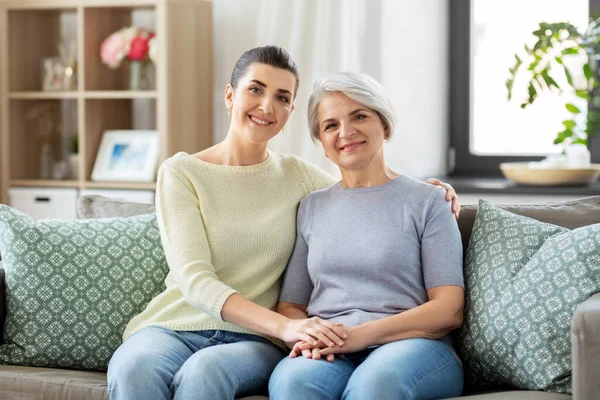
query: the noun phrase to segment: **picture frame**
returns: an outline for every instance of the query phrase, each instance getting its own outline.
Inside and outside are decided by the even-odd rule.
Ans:
[[[154,182],[157,168],[159,149],[159,142],[158,131],[154,130],[108,130],[103,133],[91,177],[92,181],[115,181],[138,182]]]

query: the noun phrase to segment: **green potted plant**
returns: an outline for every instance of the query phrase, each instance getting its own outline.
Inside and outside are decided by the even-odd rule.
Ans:
[[[564,150],[570,145],[579,143],[587,146],[589,138],[597,133],[600,126],[600,106],[598,64],[600,53],[600,17],[591,22],[585,32],[579,32],[571,23],[540,23],[539,28],[531,33],[538,39],[532,47],[524,45],[524,55],[515,54],[515,63],[509,70],[509,76],[506,82],[509,101],[513,94],[513,86],[517,72],[526,66],[531,75],[528,83],[527,96],[521,105],[522,109],[534,103],[539,93],[548,90],[559,94],[567,90],[573,90],[577,96],[588,101],[589,106],[585,116],[586,110],[571,103],[565,105],[566,109],[572,114],[571,118],[563,121],[563,129],[559,132],[554,140],[554,144],[562,144]],[[557,80],[558,74],[562,74],[566,79],[566,85],[559,86]],[[579,114],[585,117],[585,127],[579,126],[576,121]],[[569,62],[577,58],[584,60],[581,66],[575,67]]]
[[[78,135],[77,133],[70,138],[70,142],[68,159],[70,176],[72,180],[77,180],[79,176],[79,156],[78,152],[79,148]]]

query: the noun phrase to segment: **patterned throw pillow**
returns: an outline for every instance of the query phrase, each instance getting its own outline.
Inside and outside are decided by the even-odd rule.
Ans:
[[[123,330],[131,318],[142,311],[150,300],[163,290],[167,269],[155,213],[126,218],[79,220],[42,220],[35,222],[29,216],[0,203],[0,252],[3,256],[6,275],[7,312],[4,335],[4,344],[0,345],[0,362],[20,365],[97,370],[106,370],[110,357],[121,343]]]
[[[510,387],[565,393],[571,393],[571,358],[570,325],[573,312],[578,305],[600,290],[600,223],[571,230],[511,213],[481,200],[468,249],[465,270],[466,303],[464,324],[458,333],[457,348],[464,362],[466,383],[473,387]]]

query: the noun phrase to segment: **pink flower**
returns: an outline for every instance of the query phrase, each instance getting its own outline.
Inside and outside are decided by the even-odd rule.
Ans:
[[[109,66],[110,68],[115,69],[119,67],[122,61],[128,54],[130,49],[131,43],[120,32],[114,33],[104,40],[101,46],[101,56],[103,63]]]
[[[146,28],[132,27],[125,27],[110,35],[101,45],[101,58],[104,64],[113,69],[118,68],[126,57],[133,61],[145,61],[149,57],[149,41],[156,36],[153,32]]]

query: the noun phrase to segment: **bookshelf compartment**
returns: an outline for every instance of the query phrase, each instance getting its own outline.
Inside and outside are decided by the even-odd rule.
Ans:
[[[43,87],[43,59],[61,56],[57,45],[62,44],[68,54],[70,48],[72,53],[76,55],[77,27],[77,10],[73,8],[65,8],[63,9],[43,9],[9,10],[7,15],[8,21],[8,50],[9,84],[8,88],[10,92],[31,91],[41,91]],[[72,73],[76,83],[76,67]]]
[[[58,179],[63,180],[69,177],[67,156],[69,151],[69,144],[73,136],[77,135],[77,100],[11,100],[10,105],[10,122],[11,180],[47,180]],[[64,173],[58,172],[59,176],[55,176],[55,169],[65,168]],[[43,152],[44,143],[47,143],[48,152]],[[62,161],[66,164],[62,167],[54,164]],[[45,164],[44,160],[49,160]]]
[[[103,133],[108,130],[157,130],[156,111],[156,101],[153,99],[88,99],[85,104],[86,124],[86,133],[83,156],[85,161],[85,179],[91,182],[91,175],[100,145]]]
[[[119,67],[112,69],[101,61],[101,46],[104,40],[117,31],[125,27],[134,26],[147,28],[155,32],[156,21],[155,8],[151,6],[129,7],[108,7],[84,8],[84,17],[86,29],[84,41],[86,70],[85,79],[85,91],[125,91],[130,89],[131,63],[124,59]],[[148,72],[152,90],[156,88],[156,73],[154,64],[149,63]]]

